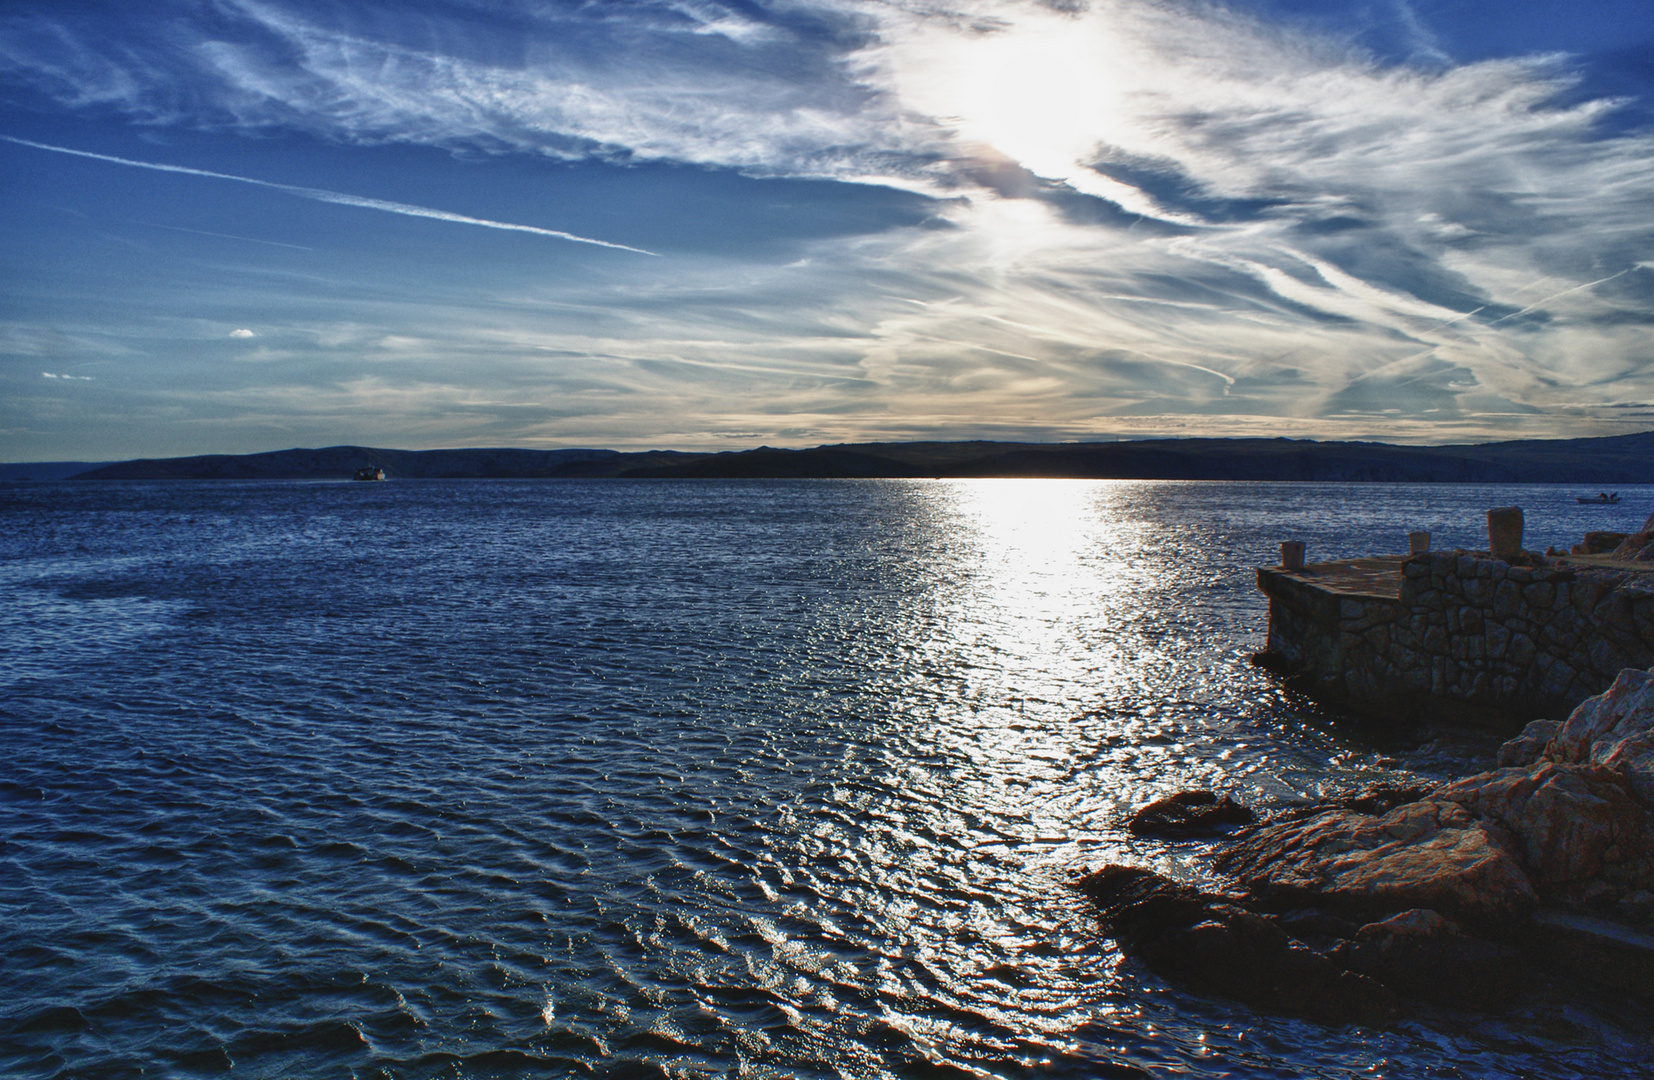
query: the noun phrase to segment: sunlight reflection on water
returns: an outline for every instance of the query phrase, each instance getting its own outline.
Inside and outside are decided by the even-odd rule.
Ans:
[[[1121,960],[1064,882],[1085,864],[1124,859],[1200,876],[1196,848],[1129,837],[1126,811],[1175,787],[1212,785],[1264,803],[1379,774],[1380,743],[1332,722],[1245,662],[1264,624],[1251,576],[1290,519],[1318,551],[1374,549],[1418,521],[1454,521],[1515,498],[1508,490],[1344,489],[1088,481],[726,484],[70,485],[0,491],[12,528],[0,536],[0,682],[7,682],[0,885],[13,916],[0,929],[1,1070],[96,1077],[213,1073],[414,1077],[550,1075],[619,1069],[657,1076],[911,1076],[939,1066],[987,1075],[1108,1074],[1122,1063],[1189,1076],[1311,1075],[1427,1074],[1472,1046],[1495,1075],[1572,1076],[1580,1044],[1637,1050],[1636,1036],[1577,1013],[1370,1034],[1271,1020],[1170,989]]]

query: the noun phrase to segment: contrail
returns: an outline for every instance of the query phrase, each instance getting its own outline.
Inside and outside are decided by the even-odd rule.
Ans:
[[[1489,328],[1502,322],[1534,310],[1550,301],[1615,279],[1636,269],[1645,268],[1648,264],[1638,263],[1615,274],[1552,294],[1528,306],[1486,323]],[[1441,348],[1443,344],[1439,343],[1418,353],[1390,362],[1350,380],[1351,385],[1432,354]],[[1469,312],[1463,313],[1454,318],[1427,328],[1426,332],[1437,330],[1470,317],[1485,309],[1486,304]],[[1549,274],[1520,289],[1518,293],[1550,279]]]
[[[151,222],[140,222],[138,224],[170,230],[208,236],[309,251],[315,250],[306,246],[249,237],[240,236]]]
[[[1508,319],[1513,318],[1532,311],[1550,301],[1613,280],[1639,267],[1635,265],[1612,275],[1565,290],[1546,297],[1520,310],[1506,315],[1487,324],[1493,326]]]
[[[0,135],[0,140],[53,152],[146,169],[232,181],[284,192],[317,201],[502,230],[522,232],[657,257],[655,252],[556,230],[479,218],[426,207],[313,188],[284,184],[207,170],[135,160],[41,143],[15,137]]]

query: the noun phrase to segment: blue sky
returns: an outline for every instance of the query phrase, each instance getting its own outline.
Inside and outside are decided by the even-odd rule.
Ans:
[[[876,439],[1272,435],[1429,441],[1622,433],[1654,427],[1654,13],[1648,0],[1370,0],[1172,0],[671,2],[206,0],[10,0],[0,23],[0,460],[103,459],[337,444],[729,448]]]

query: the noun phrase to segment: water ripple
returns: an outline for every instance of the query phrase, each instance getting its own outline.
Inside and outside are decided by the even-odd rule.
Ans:
[[[1520,501],[1557,542],[1610,521],[1552,489],[1306,488],[1284,485],[875,481],[726,483],[71,484],[0,487],[0,904],[0,1073],[46,1077],[353,1075],[384,1078],[571,1076],[1608,1076],[1651,1050],[1640,1016],[1540,1005],[1501,1019],[1431,1014],[1391,1032],[1320,1028],[1178,993],[1120,958],[1064,882],[1077,865],[1125,857],[1196,874],[1188,848],[1130,838],[1122,824],[1129,809],[1178,785],[1217,785],[1265,802],[1380,773],[1383,737],[1351,729],[1282,690],[1245,662],[1263,627],[1249,567],[1266,560],[1285,520],[1321,554],[1382,549],[1420,525],[1448,534],[1488,506]]]

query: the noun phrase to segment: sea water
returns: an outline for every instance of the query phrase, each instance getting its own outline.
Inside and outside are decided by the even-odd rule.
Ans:
[[[1375,729],[1300,700],[1248,661],[1267,625],[1252,569],[1298,538],[1313,559],[1403,550],[1409,530],[1431,529],[1437,547],[1485,545],[1485,509],[1523,504],[1531,547],[1574,542],[1586,528],[1635,529],[1654,504],[1654,489],[1627,492],[1620,507],[1580,506],[1564,488],[1000,480],[39,484],[0,489],[0,1074],[31,1077],[1028,1076],[1599,1077],[1654,1060],[1644,1016],[1607,1000],[1532,1000],[1498,1016],[1429,1009],[1386,1031],[1269,1017],[1169,985],[1118,953],[1068,882],[1083,866],[1133,861],[1198,881],[1205,847],[1132,838],[1122,825],[1131,808],[1182,787],[1215,787],[1261,807],[1380,777],[1473,768],[1492,745]]]

